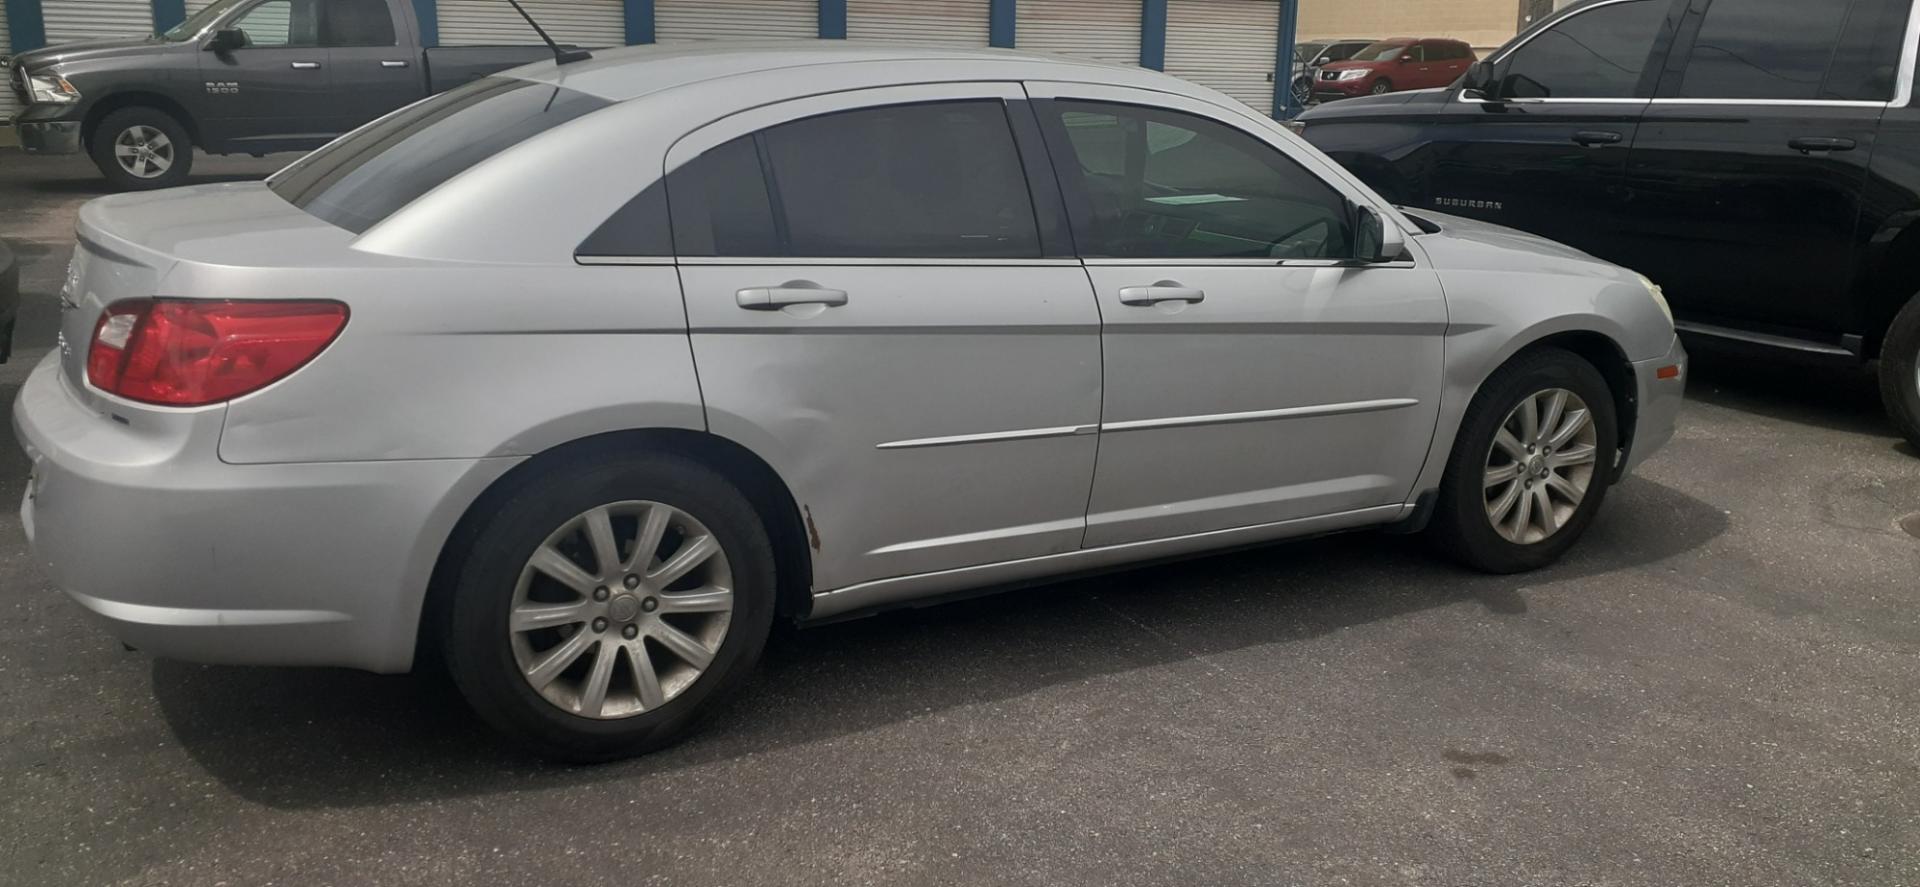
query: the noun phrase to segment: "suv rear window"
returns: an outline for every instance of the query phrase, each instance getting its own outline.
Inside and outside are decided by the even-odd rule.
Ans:
[[[545,83],[502,77],[488,77],[413,104],[326,146],[271,177],[267,183],[276,194],[323,221],[359,234],[453,177],[527,139],[611,104],[604,99]]]

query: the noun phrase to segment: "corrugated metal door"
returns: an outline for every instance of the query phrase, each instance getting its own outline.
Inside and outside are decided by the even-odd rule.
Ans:
[[[556,41],[588,47],[616,46],[625,44],[624,4],[621,0],[521,0],[521,4]],[[438,0],[439,41],[442,46],[493,44],[539,44],[538,36],[506,0]]]
[[[0,67],[0,119],[11,119],[19,110],[19,105],[8,80],[12,73],[10,67]],[[10,33],[4,7],[0,5],[0,56],[11,55]]]
[[[818,0],[656,0],[655,13],[656,40],[660,42],[713,39],[814,38],[818,36]]]
[[[1016,9],[1015,43],[1019,49],[1068,55],[1125,65],[1138,65],[1140,56],[1141,3],[1115,0],[1019,0]]]
[[[154,30],[150,0],[44,0],[43,13],[46,37],[49,45],[79,41],[121,37],[135,37],[152,34]]]
[[[989,0],[847,0],[847,35],[848,39],[974,47],[986,47],[989,42]]]
[[[1168,0],[1165,72],[1219,90],[1241,101],[1265,116],[1273,112],[1274,85],[1273,78],[1278,52],[1279,3],[1275,0]]]

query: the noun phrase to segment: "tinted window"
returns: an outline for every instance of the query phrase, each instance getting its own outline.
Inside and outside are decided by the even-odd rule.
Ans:
[[[1855,0],[1848,12],[1847,20],[1842,30],[1840,45],[1823,86],[1821,98],[1832,100],[1886,101],[1893,97],[1909,11],[1907,0]]]
[[[1335,61],[1347,60],[1370,44],[1360,43],[1344,43],[1335,45],[1329,48],[1325,54]]]
[[[1368,45],[1355,53],[1350,59],[1357,61],[1372,62],[1397,60],[1407,49],[1407,44],[1395,42],[1381,42]]]
[[[1002,102],[991,100],[892,106],[825,115],[780,125],[707,152],[669,181],[677,247],[682,254],[759,257],[1027,258],[1040,256],[1037,226],[1024,175]]]
[[[1056,137],[1064,139],[1075,160],[1061,171],[1076,169],[1085,204],[1075,225],[1081,253],[1090,257],[1149,258],[1250,258],[1317,259],[1351,257],[1352,231],[1347,201],[1330,186],[1270,146],[1242,132],[1205,118],[1157,109],[1058,100],[1047,105]]]
[[[268,180],[274,193],[325,221],[357,233],[363,231],[454,176],[520,142],[607,105],[606,100],[551,85],[490,76],[407,107],[317,151]]]
[[[390,46],[396,43],[393,23],[388,7],[388,0],[332,0],[327,9],[325,37],[328,46]]]
[[[1500,95],[1513,98],[1633,98],[1656,40],[1666,18],[1667,0],[1639,0],[1600,7],[1572,16],[1537,34],[1502,63]]]
[[[247,39],[246,46],[266,48],[277,47],[309,47],[318,45],[318,0],[265,0],[245,12],[226,27],[242,31]]]
[[[1898,55],[1897,44],[1876,39],[1904,29],[1903,19],[1889,14],[1891,4],[1881,1],[1809,3],[1802,0],[1715,0],[1707,8],[1677,95],[1690,98],[1805,100],[1870,98],[1884,101],[1892,95],[1892,68]],[[1850,55],[1835,65],[1845,37]],[[1881,83],[1875,83],[1877,69],[1885,68]],[[1876,58],[1875,44],[1885,47]]]

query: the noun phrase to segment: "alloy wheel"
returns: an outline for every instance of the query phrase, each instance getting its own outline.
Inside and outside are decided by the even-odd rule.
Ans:
[[[508,639],[521,674],[535,691],[561,710],[590,719],[618,719],[655,710],[686,690],[709,668],[725,637],[734,607],[733,577],[728,557],[714,534],[689,514],[670,505],[647,501],[626,501],[593,508],[567,521],[538,547],[520,572],[509,616]]]
[[[1556,535],[1575,514],[1593,482],[1597,456],[1597,431],[1588,405],[1572,391],[1556,388],[1537,392],[1522,399],[1502,422],[1489,449],[1484,472],[1485,513],[1492,526],[1507,541],[1521,545],[1537,543]]]
[[[114,157],[123,170],[139,179],[153,179],[164,175],[174,165],[175,151],[172,141],[157,128],[142,124],[128,127],[117,136],[114,142]]]

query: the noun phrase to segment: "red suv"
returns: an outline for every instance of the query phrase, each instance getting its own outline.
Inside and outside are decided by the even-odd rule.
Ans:
[[[1403,90],[1447,87],[1461,77],[1477,59],[1469,44],[1458,40],[1431,38],[1393,38],[1373,43],[1345,61],[1333,62],[1321,68],[1313,84],[1313,94],[1319,100],[1326,101],[1363,95],[1377,95]]]

